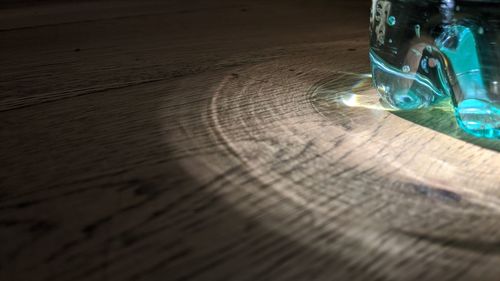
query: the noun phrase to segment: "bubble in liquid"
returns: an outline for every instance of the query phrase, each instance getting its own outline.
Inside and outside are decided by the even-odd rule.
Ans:
[[[498,81],[491,81],[490,86],[490,90],[493,94],[498,95],[500,91],[499,90],[499,85]]]
[[[415,25],[415,33],[417,37],[420,37],[420,25],[416,24],[418,25]]]
[[[408,65],[404,65],[402,68],[402,71],[406,73],[410,72],[410,67]]]
[[[396,18],[394,16],[390,16],[387,18],[387,22],[390,26],[394,26],[396,23]]]

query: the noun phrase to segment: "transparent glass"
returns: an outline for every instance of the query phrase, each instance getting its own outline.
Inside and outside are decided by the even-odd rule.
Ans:
[[[499,63],[500,53],[500,0],[372,0],[370,23],[370,55],[373,82],[384,102],[397,109],[410,110],[430,106],[445,98],[451,98],[458,123],[463,130],[478,137],[500,138],[500,67]]]

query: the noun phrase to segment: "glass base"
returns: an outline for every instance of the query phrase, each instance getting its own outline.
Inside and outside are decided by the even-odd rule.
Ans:
[[[496,106],[486,101],[474,99],[469,99],[461,102],[455,109],[455,113],[459,126],[468,133],[478,137],[493,138],[500,139],[500,105]]]
[[[434,85],[430,79],[418,73],[407,73],[392,66],[383,60],[371,50],[370,57],[372,68],[372,81],[383,101],[391,107],[400,110],[413,110],[430,106],[448,96],[440,88],[444,88],[448,85],[443,85],[439,88]],[[495,139],[500,139],[500,104],[495,104],[491,102],[478,99],[466,99],[461,101],[458,105],[454,104],[454,110],[457,122],[461,129],[470,134],[477,137]]]

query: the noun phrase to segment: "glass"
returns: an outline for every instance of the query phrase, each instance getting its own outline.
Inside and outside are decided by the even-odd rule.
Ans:
[[[370,55],[373,82],[383,101],[393,108],[409,110],[430,106],[446,98],[451,98],[458,123],[463,130],[478,137],[500,138],[500,68],[499,64],[500,52],[500,0],[373,0],[370,19]]]

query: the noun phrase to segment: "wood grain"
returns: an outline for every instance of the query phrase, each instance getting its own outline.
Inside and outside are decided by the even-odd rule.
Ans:
[[[500,256],[500,144],[470,139],[450,130],[445,116],[417,123],[415,117],[381,110],[365,75],[369,70],[367,55],[367,1],[239,1],[210,3],[194,1],[44,1],[8,2],[0,10],[0,130],[2,142],[0,153],[0,280],[431,280],[498,280]],[[347,106],[343,100],[354,94],[372,103]]]

